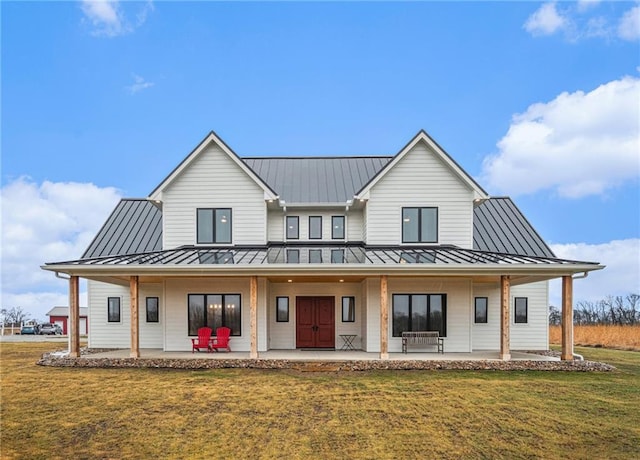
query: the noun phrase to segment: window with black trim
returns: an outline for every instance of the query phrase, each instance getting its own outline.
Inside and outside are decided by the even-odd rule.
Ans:
[[[197,244],[218,244],[231,243],[232,239],[232,210],[229,208],[197,208]]]
[[[146,322],[151,323],[155,323],[159,322],[159,297],[146,297]]]
[[[342,297],[342,322],[355,322],[355,297],[351,296]]]
[[[286,239],[299,239],[299,216],[286,216]]]
[[[322,239],[322,216],[309,216],[309,239]]]
[[[241,294],[188,294],[188,336],[197,336],[199,327],[208,327],[212,329],[214,334],[216,329],[224,326],[230,328],[232,336],[241,336]]]
[[[108,322],[121,322],[121,299],[118,297],[108,297]]]
[[[488,323],[488,297],[475,297],[474,303],[475,317],[475,323]]]
[[[296,263],[296,264],[300,262],[300,253],[299,249],[287,249],[286,252],[287,259],[287,263]]]
[[[332,239],[345,239],[345,216],[332,216]]]
[[[528,297],[514,297],[514,322],[518,324],[519,323],[521,324],[528,323]]]
[[[331,252],[331,263],[344,263],[344,250],[342,249],[332,249]]]
[[[438,240],[438,207],[404,207],[402,210],[402,243],[436,243]]]
[[[309,263],[322,263],[322,250],[320,249],[309,249]]]
[[[276,322],[289,322],[289,297],[276,297]]]
[[[446,294],[393,294],[392,299],[392,327],[393,337],[402,337],[402,332],[411,331],[438,331],[441,337],[446,337]]]

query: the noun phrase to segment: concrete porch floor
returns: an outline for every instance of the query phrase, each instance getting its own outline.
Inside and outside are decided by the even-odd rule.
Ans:
[[[279,350],[270,350],[265,352],[260,352],[258,359],[269,360],[312,361],[324,362],[341,361],[373,361],[380,360],[378,352],[350,351],[337,351]],[[446,353],[442,354],[430,352],[389,353],[389,361],[500,361],[498,351],[477,351],[469,353]],[[140,349],[140,359],[165,359],[169,360],[178,359],[198,359],[245,360],[249,359],[249,352],[166,352],[159,349]],[[120,349],[82,355],[83,359],[92,359],[107,358],[111,359],[124,358],[130,358],[130,349]],[[511,351],[511,361],[559,361],[559,358],[523,352]]]

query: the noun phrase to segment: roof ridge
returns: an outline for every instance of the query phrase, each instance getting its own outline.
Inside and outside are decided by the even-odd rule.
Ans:
[[[292,156],[288,155],[286,156],[257,156],[239,157],[243,160],[249,160],[272,159],[299,159],[303,160],[324,159],[364,159],[377,158],[388,159],[393,158],[393,155],[362,155],[350,156],[346,155],[342,156],[338,155],[328,156]]]

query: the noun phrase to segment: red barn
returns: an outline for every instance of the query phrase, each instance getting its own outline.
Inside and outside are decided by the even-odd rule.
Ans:
[[[69,307],[55,306],[47,314],[50,323],[59,325],[62,329],[65,336],[68,332],[68,325]],[[80,322],[79,329],[80,335],[87,335],[88,331],[88,308],[80,308],[80,314],[79,318]]]

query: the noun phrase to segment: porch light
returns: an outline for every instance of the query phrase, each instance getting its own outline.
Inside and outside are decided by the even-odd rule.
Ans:
[[[292,283],[292,279],[288,279],[287,281],[288,283]]]
[[[344,282],[344,279],[340,279],[339,282],[342,283]]]

